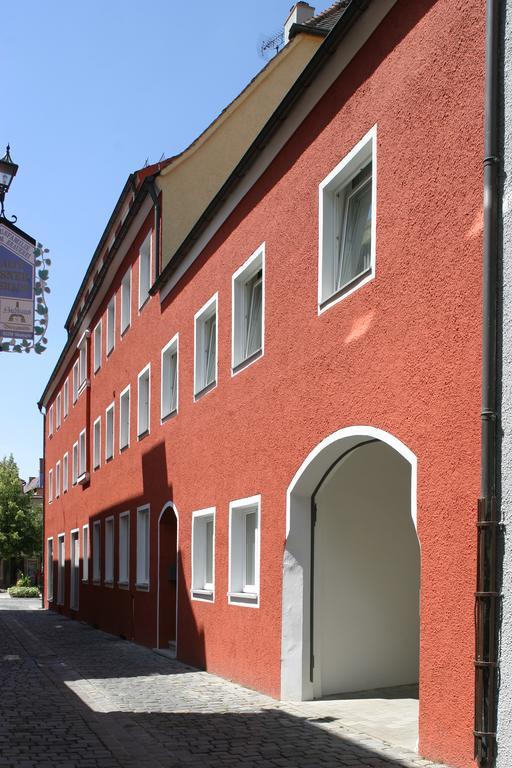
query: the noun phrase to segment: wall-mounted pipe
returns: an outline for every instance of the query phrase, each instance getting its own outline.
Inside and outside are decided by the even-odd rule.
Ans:
[[[477,587],[475,595],[476,645],[475,650],[475,754],[479,767],[488,768],[494,764],[496,753],[496,686],[498,666],[496,628],[497,604],[497,497],[496,493],[497,473],[497,302],[498,274],[498,201],[499,147],[498,123],[499,55],[499,23],[500,13],[498,0],[487,0],[486,13],[486,53],[483,178],[484,182],[483,262],[482,395],[481,428],[481,488],[478,506],[477,535]]]

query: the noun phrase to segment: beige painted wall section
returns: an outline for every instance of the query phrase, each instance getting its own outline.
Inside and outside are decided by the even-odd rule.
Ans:
[[[300,34],[296,36],[267,66],[191,147],[161,172],[158,182],[162,190],[162,266],[166,265],[173,254],[224,182],[323,41],[323,37]]]

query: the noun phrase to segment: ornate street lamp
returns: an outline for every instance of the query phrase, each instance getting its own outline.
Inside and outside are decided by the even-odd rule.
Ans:
[[[9,189],[13,179],[16,174],[19,166],[13,162],[10,153],[10,146],[7,145],[5,156],[0,159],[0,218],[6,218],[4,208],[4,204],[5,196]]]

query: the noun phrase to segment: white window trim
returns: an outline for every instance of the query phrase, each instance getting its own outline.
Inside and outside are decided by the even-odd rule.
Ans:
[[[137,508],[136,521],[137,546],[136,553],[136,589],[139,591],[150,591],[151,571],[151,519],[150,506],[148,503]],[[138,519],[139,513],[147,510],[148,516],[148,541],[147,550],[148,577],[147,582],[143,582],[139,581],[138,565],[139,561],[139,526]]]
[[[151,364],[149,363],[139,372],[137,379],[137,435],[138,441],[150,433],[151,419]],[[148,418],[147,429],[142,432],[140,430],[140,380],[148,372]]]
[[[190,595],[192,600],[213,604],[215,601],[215,571],[216,549],[215,545],[216,537],[216,507],[211,507],[192,512],[192,530],[191,551],[192,559],[191,577],[192,575]],[[201,518],[211,518],[213,522],[212,564],[212,572],[213,580],[211,588],[202,587],[195,587],[196,578],[195,567],[195,540],[196,520],[201,520]]]
[[[70,610],[77,611],[79,610],[80,585],[80,557],[81,551],[80,532],[79,528],[70,529],[70,603]],[[73,552],[73,535],[77,533],[78,552],[79,556],[78,561],[78,579],[77,594],[73,595],[73,560],[72,556]],[[72,597],[75,597],[76,602],[72,603]]]
[[[54,431],[54,405],[52,404],[49,409],[48,412],[48,436],[50,437],[53,435]]]
[[[123,389],[119,396],[119,453],[122,453],[129,448],[130,444],[130,434],[131,412],[131,396],[130,385],[129,385]],[[123,396],[128,392],[128,426],[127,431],[128,439],[126,445],[121,446],[122,424],[122,402]]]
[[[265,251],[266,245],[264,241],[254,252],[235,272],[232,276],[232,325],[231,348],[232,352],[231,371],[232,376],[236,375],[264,356],[265,334]],[[236,283],[238,278],[242,276],[245,272],[249,272],[253,263],[260,258],[261,256],[262,284],[262,339],[261,350],[251,355],[247,358],[237,363],[235,359],[235,343],[236,325],[239,320],[235,311],[236,302],[235,299]]]
[[[79,445],[77,440],[73,445],[72,450],[72,484],[74,487],[77,483],[78,475],[79,451]],[[75,446],[76,448],[76,462],[75,459]]]
[[[322,313],[349,296],[375,278],[376,268],[377,171],[377,125],[375,124],[357,144],[323,180],[319,186],[319,253],[318,276],[318,316]],[[344,289],[334,292],[331,297],[323,297],[323,287],[324,263],[329,257],[327,252],[333,249],[334,245],[332,239],[334,232],[334,227],[325,224],[326,215],[331,211],[329,218],[334,219],[335,192],[347,184],[356,171],[368,162],[370,156],[372,163],[372,209],[370,269],[368,273],[349,285]],[[371,143],[371,154],[366,150]],[[361,156],[362,162],[357,159]]]
[[[95,376],[99,372],[102,366],[102,319],[100,319],[96,325],[94,329],[93,336],[93,371]],[[99,348],[99,361],[97,366],[96,364],[96,358],[97,348]],[[97,332],[99,328],[99,342],[98,344]]]
[[[72,372],[72,384],[73,388],[72,397],[73,404],[74,406],[78,399],[79,389],[79,362],[77,359],[73,365]]]
[[[82,556],[82,583],[88,583],[89,579],[89,564],[90,552],[89,529],[89,524],[84,524],[82,528],[82,542],[81,546]],[[87,542],[87,558],[85,551],[85,545]]]
[[[60,391],[57,395],[56,400],[56,406],[55,421],[56,431],[60,430],[61,424],[61,403],[62,399]]]
[[[67,419],[69,412],[69,376],[64,380],[63,391],[63,419]]]
[[[78,384],[77,399],[78,399],[82,393],[90,384],[90,380],[88,376],[88,340],[90,336],[90,331],[87,329],[80,338],[77,344],[77,348],[79,355],[77,363],[78,365],[77,386]],[[85,343],[85,375],[82,383],[80,380],[80,360],[81,348]]]
[[[131,540],[130,523],[131,525],[130,516],[130,511],[126,511],[119,514],[118,547],[118,579],[117,583],[120,588],[128,588],[130,583],[130,548]],[[128,534],[127,561],[126,566],[127,576],[127,580],[121,580],[121,558],[122,554],[121,543],[121,520],[127,518],[128,518]]]
[[[218,384],[218,344],[219,320],[218,291],[194,314],[194,401],[202,398],[202,396],[215,389]],[[198,365],[197,367],[198,357],[197,334],[198,322],[202,321],[203,315],[212,315],[209,311],[212,306],[216,306],[214,312],[216,316],[216,337],[215,342],[216,346],[215,375],[215,380],[208,385],[199,389],[197,380],[198,372]]]
[[[92,542],[93,546],[92,557],[92,581],[94,585],[101,585],[101,520],[97,520],[93,522],[93,531]],[[95,530],[98,530],[98,538],[99,546],[100,547],[96,548],[95,543]],[[95,574],[95,570],[94,568],[96,555],[98,558],[98,575]]]
[[[57,460],[55,468],[55,499],[59,498],[61,494],[61,464],[60,460]]]
[[[62,494],[67,493],[69,488],[69,455],[66,451],[63,457],[62,470]]]
[[[149,288],[151,288],[153,271],[153,230],[151,230],[143,241],[139,250],[138,263],[138,312],[139,314],[152,295],[148,292],[141,302],[141,250],[147,239],[149,238]]]
[[[168,343],[164,347],[161,351],[161,423],[162,423],[178,413],[179,407],[179,333],[176,333]],[[176,357],[176,408],[164,414],[164,399],[163,387],[164,377],[163,373],[164,367],[164,357],[167,352],[175,347]]]
[[[229,505],[229,547],[228,576],[228,603],[235,606],[254,608],[258,608],[260,604],[260,551],[261,529],[261,495],[254,496],[232,501]],[[233,514],[243,514],[245,510],[253,509],[256,508],[258,521],[255,551],[255,592],[237,592],[232,590],[233,566],[233,553],[232,540]]]
[[[103,585],[109,588],[113,588],[115,579],[115,525],[114,516],[111,515],[105,518],[104,533],[104,576]],[[110,523],[112,524],[111,558],[111,579],[107,575],[107,554],[108,550],[107,545],[107,530]]]
[[[66,560],[65,555],[65,532],[58,533],[57,540],[58,544],[57,551],[57,599],[56,604],[62,607],[65,603],[65,570],[66,572],[65,564]],[[61,572],[60,549],[60,543],[61,539],[63,543],[63,556],[64,564],[62,570],[63,570],[62,591],[62,596],[59,595],[61,582]]]
[[[98,470],[101,466],[101,416],[98,416],[93,424],[93,471]],[[97,446],[96,435],[96,425],[99,424],[98,455],[98,463],[96,463]]]
[[[55,584],[54,586],[54,547],[53,545],[54,541],[54,536],[47,537],[46,556],[45,568],[47,569],[46,584],[48,591],[47,599],[49,603],[54,601]],[[48,561],[49,549],[49,545],[50,541],[52,545],[52,556],[51,565]],[[48,586],[50,577],[50,571],[51,573],[51,594]]]
[[[78,469],[77,484],[82,484],[88,481],[89,475],[87,469],[87,432],[85,428],[79,433],[78,450]],[[84,436],[84,461],[83,459],[84,466],[82,466],[81,455],[81,439],[83,434]]]
[[[105,464],[114,459],[115,454],[115,400],[106,408],[105,413]],[[107,456],[108,434],[107,430],[108,428],[108,412],[112,411],[112,456]]]
[[[111,355],[115,349],[116,343],[116,294],[114,294],[109,301],[107,305],[106,314],[106,326],[105,349],[106,359],[108,360]],[[111,304],[113,304],[112,341],[112,347],[108,350],[109,336],[110,327],[109,316],[109,308]]]
[[[48,479],[48,504],[52,503],[53,499],[53,468],[49,468]]]
[[[122,339],[131,326],[131,319],[132,297],[132,267],[130,266],[123,277],[121,283],[120,294],[121,296],[120,301],[121,305],[120,316],[120,335]],[[129,316],[127,325],[122,329],[123,312],[124,308],[123,293],[123,285],[128,275],[129,283],[129,298],[128,305],[129,309],[128,314]]]

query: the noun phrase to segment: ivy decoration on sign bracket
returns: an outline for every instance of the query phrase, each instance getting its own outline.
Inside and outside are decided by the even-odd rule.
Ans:
[[[51,260],[46,255],[50,251],[37,241],[34,251],[36,275],[34,289],[35,296],[34,321],[34,338],[30,340],[25,339],[21,340],[14,338],[7,339],[0,334],[0,352],[14,352],[18,353],[34,351],[36,354],[40,354],[46,350],[48,341],[46,335],[48,324],[48,309],[45,296],[51,292],[48,285],[49,271]]]

